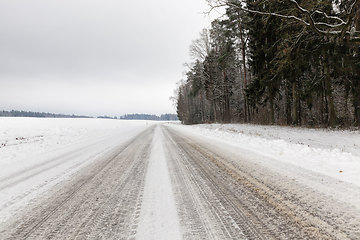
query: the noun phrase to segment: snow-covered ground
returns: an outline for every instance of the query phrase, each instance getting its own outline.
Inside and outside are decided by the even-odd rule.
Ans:
[[[79,169],[90,163],[99,156],[124,143],[154,123],[147,121],[130,121],[103,119],[59,119],[25,118],[0,118],[0,212],[1,218],[0,222],[5,220],[40,194],[46,192],[46,190],[69,177]]]
[[[0,234],[0,238],[11,236],[16,239],[26,236],[36,239],[73,239],[79,237],[114,239],[234,239],[258,236],[258,238],[268,239],[272,236],[304,236],[303,227],[307,226],[309,237],[324,231],[340,239],[358,237],[360,204],[360,160],[359,147],[360,133],[356,131],[336,131],[249,125],[221,125],[217,124],[189,126],[171,123],[164,127],[160,122],[153,128],[154,122],[95,119],[56,119],[0,118]]]
[[[264,156],[271,159],[287,163],[350,183],[360,186],[360,131],[317,129],[254,125],[248,124],[208,124],[189,126],[185,126],[178,124],[172,124],[172,126],[178,129],[189,133],[225,143],[243,150]]]
[[[129,133],[140,126],[146,127],[146,124],[150,124],[153,122],[145,121],[131,121],[104,119],[62,119],[40,118],[13,118],[0,118],[0,163],[2,167],[6,163],[13,164],[18,160],[31,154],[48,152],[54,149],[60,148],[77,142],[81,142],[107,137],[109,135],[121,133]]]

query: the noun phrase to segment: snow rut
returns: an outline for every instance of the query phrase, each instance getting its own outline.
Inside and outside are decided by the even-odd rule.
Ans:
[[[76,177],[61,186],[57,186],[57,190],[50,196],[41,201],[21,217],[2,229],[0,233],[0,239],[126,239],[135,237],[144,188],[145,176],[150,150],[150,145],[154,129],[151,127],[121,148],[79,172]]]
[[[169,126],[157,125],[149,128],[126,144],[82,169],[72,178],[55,186],[48,195],[38,199],[27,212],[22,213],[0,228],[0,239],[78,239],[177,240],[263,239],[358,239],[360,232],[360,211],[355,211],[322,193],[293,181],[292,179],[235,154],[229,154],[175,130]],[[303,176],[316,179],[322,177],[307,171]],[[355,188],[348,191],[359,192]],[[332,183],[327,178],[326,183]]]
[[[346,207],[320,194],[295,183],[290,179],[275,175],[267,169],[248,163],[245,159],[241,161],[234,161],[224,153],[208,147],[185,136],[167,126],[165,130],[168,153],[169,165],[179,210],[180,221],[185,230],[184,239],[358,239],[360,226],[359,215],[355,212],[349,212]],[[286,183],[286,192],[282,183]]]

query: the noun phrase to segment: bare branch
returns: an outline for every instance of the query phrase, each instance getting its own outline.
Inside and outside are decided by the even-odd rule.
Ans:
[[[295,7],[300,13],[304,15],[305,19],[294,15],[287,15],[274,12],[269,12],[261,11],[250,9],[240,0],[236,1],[232,0],[207,0],[210,7],[213,9],[220,7],[226,7],[230,6],[238,9],[245,12],[262,15],[279,17],[281,18],[294,20],[302,24],[307,27],[309,27],[319,34],[323,35],[327,35],[339,37],[343,40],[345,36],[350,36],[352,41],[359,41],[360,37],[360,32],[351,32],[349,28],[350,28],[354,20],[355,15],[357,6],[359,6],[360,0],[354,0],[346,14],[343,19],[339,17],[335,16],[331,16],[324,12],[318,10],[310,11],[300,6],[300,4],[295,0],[287,0],[292,3],[293,3]],[[325,17],[329,22],[315,21],[314,18],[314,14],[319,14]]]
[[[341,23],[339,24],[346,24],[346,22],[340,18],[335,16],[330,16],[328,15],[324,12],[317,10],[316,10],[313,12],[324,16],[328,19],[333,20],[339,22]]]

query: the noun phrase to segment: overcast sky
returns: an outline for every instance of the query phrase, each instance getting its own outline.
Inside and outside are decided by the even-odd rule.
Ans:
[[[26,110],[73,114],[82,114],[94,116],[103,115],[118,116],[127,113],[148,113],[157,114],[170,112],[176,113],[169,98],[172,95],[178,81],[183,78],[184,64],[190,60],[188,50],[192,40],[198,37],[200,31],[210,23],[210,18],[202,13],[208,10],[205,0],[140,0],[134,1],[111,0],[0,0],[0,110]]]

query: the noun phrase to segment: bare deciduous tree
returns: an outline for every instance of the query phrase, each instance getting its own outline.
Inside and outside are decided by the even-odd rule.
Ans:
[[[190,55],[193,59],[198,60],[203,62],[208,54],[209,54],[211,49],[209,32],[208,29],[203,29],[201,33],[200,32],[200,37],[197,39],[192,41],[192,43],[190,46]]]

